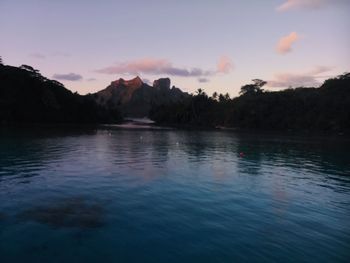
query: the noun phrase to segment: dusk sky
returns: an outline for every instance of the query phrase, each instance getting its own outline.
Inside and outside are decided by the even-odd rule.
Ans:
[[[179,0],[175,1],[165,0],[92,1],[88,0],[67,1],[29,0],[0,0],[0,30],[1,34],[0,51],[4,64],[17,66],[27,64],[39,69],[44,76],[58,80],[71,90],[83,94],[103,89],[112,81],[121,77],[127,79],[138,75],[143,79],[150,82],[161,77],[170,77],[173,85],[191,93],[202,87],[209,95],[216,91],[236,96],[241,86],[248,83],[255,78],[260,78],[269,82],[267,89],[272,90],[289,87],[317,85],[327,78],[350,70],[350,37],[349,33],[350,19],[350,0],[205,0],[201,1]]]

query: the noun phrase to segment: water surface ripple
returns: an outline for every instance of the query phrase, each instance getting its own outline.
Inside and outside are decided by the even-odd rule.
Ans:
[[[135,131],[103,128],[80,130],[0,130],[0,263],[13,262],[350,262],[350,140],[335,138],[309,138],[294,136],[268,135],[255,135],[220,132],[179,131],[171,130]]]

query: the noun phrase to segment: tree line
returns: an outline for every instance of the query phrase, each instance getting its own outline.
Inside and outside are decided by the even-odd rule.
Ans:
[[[258,130],[301,131],[314,130],[328,132],[350,132],[350,73],[345,73],[337,77],[328,79],[318,88],[307,87],[291,88],[280,91],[269,91],[263,89],[267,82],[256,78],[249,84],[242,86],[238,97],[230,98],[229,94],[220,94],[215,92],[210,96],[206,94],[204,90],[199,89],[193,94],[173,103],[169,102],[159,105],[152,105],[149,117],[158,124],[184,127],[213,128],[223,127],[230,128]],[[65,88],[60,82],[46,78],[37,70],[27,65],[16,67],[4,65],[0,56],[0,123],[118,123],[122,121],[122,115],[119,108],[104,106],[97,103],[93,95],[80,95]]]
[[[248,84],[241,87],[240,96],[235,98],[230,98],[227,94],[225,95],[214,92],[212,96],[208,96],[202,89],[198,89],[197,92],[187,99],[175,104],[162,105],[151,110],[150,118],[160,124],[187,127],[205,127],[210,128],[223,127],[243,129],[266,130],[276,130],[305,131],[314,130],[328,132],[342,132],[350,130],[350,73],[344,74],[327,80],[318,88],[303,87],[286,89],[281,91],[267,91],[262,89],[268,82],[258,79],[254,79],[251,84]]]

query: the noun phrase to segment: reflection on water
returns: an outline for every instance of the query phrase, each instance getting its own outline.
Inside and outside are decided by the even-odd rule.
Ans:
[[[281,262],[346,262],[350,255],[350,140],[335,138],[306,138],[294,136],[239,134],[235,133],[164,130],[127,130],[105,127],[101,129],[91,128],[64,130],[56,129],[0,130],[0,250],[1,262],[232,262],[236,261]]]

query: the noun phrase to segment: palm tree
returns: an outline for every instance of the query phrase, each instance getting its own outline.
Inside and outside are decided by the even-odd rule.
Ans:
[[[205,93],[203,89],[199,88],[198,88],[196,92],[198,97],[203,97],[207,98],[208,97],[206,93]]]
[[[203,89],[199,88],[198,88],[196,92],[198,96],[199,96],[203,95],[204,91]]]

